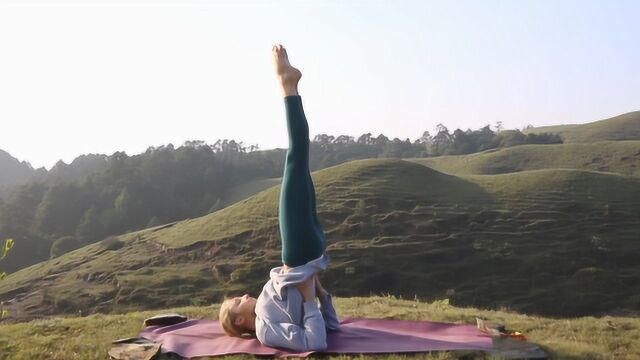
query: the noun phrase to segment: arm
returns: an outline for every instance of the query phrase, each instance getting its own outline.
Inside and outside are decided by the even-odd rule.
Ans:
[[[285,348],[298,351],[323,350],[327,348],[325,323],[315,300],[304,303],[304,326],[300,326],[290,323],[285,323],[265,324],[262,331],[256,333],[257,337],[263,344],[268,346]]]
[[[291,323],[279,322],[281,323],[270,323],[264,320],[264,324],[256,334],[259,340],[265,345],[290,349],[297,351],[322,350],[326,348],[326,335],[325,322],[315,299],[315,283],[314,276],[295,286],[300,291],[304,298],[303,308],[304,312],[303,322],[303,326]]]
[[[320,282],[318,277],[316,275],[316,290],[320,304],[320,310],[325,322],[325,325],[327,329],[332,331],[336,331],[340,330],[340,323],[335,309],[332,303],[332,299],[330,294],[324,288]]]

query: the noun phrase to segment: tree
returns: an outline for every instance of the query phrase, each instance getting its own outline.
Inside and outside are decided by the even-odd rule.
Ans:
[[[135,191],[139,188],[142,188],[141,184],[135,188],[127,186],[123,188],[118,196],[114,201],[114,207],[120,224],[123,230],[130,230],[142,225],[146,224],[147,218],[145,213],[148,211],[144,205],[143,197],[141,195],[140,191]],[[139,223],[143,220],[142,224]]]
[[[336,137],[325,134],[319,134],[314,137],[313,142],[318,144],[324,150],[326,150],[330,148],[332,144]]]
[[[353,144],[354,142],[354,138],[351,136],[344,135],[340,135],[334,140],[334,144],[347,145]]]
[[[75,233],[77,239],[80,244],[88,244],[92,243],[96,240],[104,235],[102,224],[99,212],[96,206],[92,205],[84,214],[80,220]]]
[[[4,259],[8,254],[14,245],[14,240],[12,239],[6,239],[3,247],[0,254],[0,260]],[[8,316],[8,312],[5,308],[4,310],[4,305],[1,301],[0,304],[0,320]],[[4,272],[0,272],[0,281],[4,279],[6,277],[6,273]]]
[[[385,157],[391,157],[400,158],[408,155],[412,147],[411,142],[408,138],[404,141],[398,138],[394,138],[391,142],[389,142],[385,145],[383,150],[380,156]]]
[[[436,134],[433,139],[429,153],[435,156],[443,155],[451,144],[452,138],[447,127],[440,123],[436,127]]]
[[[46,185],[42,183],[30,183],[22,186],[10,197],[6,201],[3,208],[0,211],[0,225],[6,231],[13,234],[27,233],[31,231],[34,221],[36,211],[47,189]],[[13,235],[14,239],[19,237]]]
[[[52,244],[50,252],[50,259],[53,259],[73,250],[78,249],[79,245],[75,238],[71,236],[66,236],[58,239]]]
[[[189,140],[184,142],[183,146],[188,147],[197,148],[205,146],[207,146],[205,141],[201,140],[195,140],[189,141]]]
[[[35,223],[37,231],[44,234],[50,234],[57,237],[61,236],[74,234],[76,229],[77,223],[84,212],[80,199],[81,192],[78,186],[73,183],[62,182],[55,184],[49,188],[38,207],[35,216]]]
[[[476,145],[474,142],[473,132],[469,131],[466,132],[456,128],[452,136],[452,140],[449,147],[445,152],[448,154],[465,154],[470,153],[475,151]]]
[[[359,144],[366,145],[370,145],[373,143],[372,139],[372,135],[371,133],[368,133],[364,134],[359,137],[358,138],[356,142]]]
[[[431,135],[429,131],[424,131],[422,135],[418,140],[418,143],[426,145],[428,145],[433,141],[433,137]]]
[[[505,130],[496,135],[494,139],[494,147],[500,147],[498,148],[509,147],[524,144],[526,139],[526,135],[524,135],[521,131],[517,130]]]
[[[375,145],[379,145],[379,146],[387,144],[390,141],[388,137],[387,138],[384,134],[380,134],[373,140],[373,144]]]
[[[253,144],[249,146],[249,152],[255,152],[259,150],[260,149],[258,144]]]
[[[473,152],[486,150],[492,147],[496,133],[491,130],[490,125],[487,124],[486,126],[477,131],[478,135],[477,145],[478,144],[477,148],[472,151]]]

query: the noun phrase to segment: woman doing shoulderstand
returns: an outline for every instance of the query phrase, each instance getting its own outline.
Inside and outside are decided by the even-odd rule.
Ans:
[[[282,265],[270,270],[270,278],[257,299],[245,295],[226,300],[221,307],[219,317],[222,327],[229,336],[237,336],[253,331],[261,343],[268,346],[285,348],[298,351],[321,350],[326,348],[326,331],[339,330],[340,326],[330,295],[321,285],[316,274],[328,267],[329,259],[325,254],[325,236],[316,213],[315,189],[309,172],[309,130],[297,88],[302,73],[289,63],[287,52],[282,45],[274,45],[273,52],[277,73],[283,90],[289,139],[289,147],[287,153],[280,195],[279,220],[282,245]]]

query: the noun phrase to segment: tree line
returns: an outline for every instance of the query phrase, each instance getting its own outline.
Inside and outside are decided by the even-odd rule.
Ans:
[[[0,238],[14,238],[16,244],[13,255],[0,264],[0,270],[12,271],[65,253],[109,236],[203,215],[219,210],[225,206],[225,195],[232,187],[257,179],[281,177],[286,149],[260,150],[257,145],[246,146],[241,142],[226,139],[209,144],[203,141],[188,141],[176,149],[172,144],[149,148],[143,153],[132,156],[120,151],[110,155],[85,155],[68,165],[60,162],[48,172],[37,172],[29,182],[13,189],[10,195],[0,199]],[[436,127],[435,136],[426,131],[417,140],[390,138],[382,134],[375,136],[369,133],[356,137],[345,135],[335,136],[320,134],[313,138],[310,145],[310,168],[315,170],[357,159],[384,157],[402,158],[465,154],[496,148],[525,144],[546,144],[563,142],[559,136],[551,134],[524,134],[518,130],[496,131],[487,126],[477,130],[456,130],[452,133],[441,124]]]

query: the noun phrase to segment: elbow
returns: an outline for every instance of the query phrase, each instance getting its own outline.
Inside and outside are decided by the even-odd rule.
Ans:
[[[302,343],[274,344],[266,344],[264,345],[275,347],[282,347],[287,348],[293,351],[299,352],[316,351],[321,351],[326,350],[328,346],[327,347],[326,339],[315,339],[311,340],[307,340],[306,343]]]
[[[327,347],[326,339],[323,341],[319,341],[309,346],[308,350],[313,351],[321,351],[326,350],[328,346]]]
[[[322,351],[327,349],[326,332],[327,331],[324,331],[316,335],[307,343],[308,350],[315,351]]]

